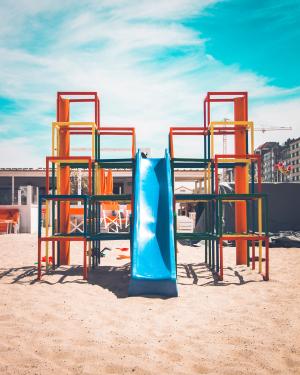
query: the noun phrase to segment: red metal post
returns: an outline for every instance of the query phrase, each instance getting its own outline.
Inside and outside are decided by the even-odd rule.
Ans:
[[[39,237],[38,242],[38,275],[37,279],[40,280],[41,280],[41,240]]]

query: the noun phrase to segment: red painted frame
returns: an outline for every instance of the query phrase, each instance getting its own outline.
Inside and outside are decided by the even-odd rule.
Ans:
[[[231,235],[233,236],[226,236],[226,238],[220,237],[219,243],[220,265],[220,269],[218,275],[219,281],[223,281],[224,274],[223,269],[224,271],[223,252],[223,241],[226,240],[231,240],[235,241],[241,239],[247,240],[252,242],[252,268],[254,271],[255,267],[255,241],[264,241],[265,243],[265,272],[266,273],[262,274],[264,280],[267,281],[269,280],[269,240],[268,236],[260,236],[256,235],[250,236],[237,236]]]
[[[42,237],[38,239],[38,275],[37,280],[41,280],[42,276],[41,255],[42,246],[42,242],[50,242],[54,243],[58,241],[82,241],[84,242],[83,257],[84,257],[83,262],[83,280],[87,280],[88,276],[87,259],[87,239],[83,237],[58,238],[50,237]],[[55,250],[53,245],[52,247],[52,263],[54,266],[55,262]]]
[[[131,136],[131,150],[132,158],[135,158],[136,150],[136,137],[135,128],[133,127],[101,127],[97,132],[98,135],[104,135],[123,136]],[[101,151],[101,146],[100,149]]]
[[[208,130],[203,127],[185,127],[182,126],[178,127],[170,127],[169,137],[170,147],[170,156],[172,160],[174,157],[174,146],[173,137],[176,135],[206,135],[208,134]]]
[[[68,99],[70,103],[75,102],[83,103],[86,102],[94,102],[95,106],[94,111],[94,116],[95,122],[97,126],[97,129],[100,129],[100,100],[98,96],[97,92],[84,92],[86,91],[78,92],[66,91],[64,92],[57,92],[57,121],[59,121],[59,100],[64,99]],[[92,96],[92,98],[68,98],[71,96],[78,96],[83,97],[88,96]]]
[[[234,100],[238,97],[244,97],[246,101],[246,110],[248,114],[248,93],[246,92],[242,92],[236,91],[238,92],[208,92],[204,100],[203,107],[204,124],[204,128],[208,127],[211,121],[211,103],[216,102],[222,103],[229,102],[234,102]],[[217,98],[220,96],[226,97],[224,98]],[[215,99],[214,96],[218,96]]]

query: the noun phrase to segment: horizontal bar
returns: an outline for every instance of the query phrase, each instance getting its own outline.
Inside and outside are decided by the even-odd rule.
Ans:
[[[253,121],[214,121],[209,123],[210,126],[221,125],[225,125],[223,126],[230,125],[247,126],[253,125]]]
[[[178,163],[172,165],[174,169],[175,168],[182,169],[187,168],[192,169],[196,169],[203,168],[201,169],[207,168],[207,163],[201,163],[203,164],[197,163],[182,163],[178,162]]]
[[[110,159],[99,158],[101,159],[95,159],[95,162],[99,163],[104,162],[116,163],[129,162],[134,162],[135,159],[129,158],[122,158],[114,159],[108,158]],[[100,150],[101,152],[101,147]]]
[[[39,198],[43,200],[56,200],[54,199],[61,200],[86,200],[88,199],[88,195],[80,195],[76,194],[70,195],[62,195],[50,194],[46,194],[44,195],[40,195]]]
[[[217,91],[215,92],[207,92],[207,96],[210,97],[212,95],[217,95],[215,96],[221,95],[225,95],[223,96],[230,95],[228,96],[233,95],[241,95],[245,96],[249,93],[247,92],[243,92],[235,91],[231,92],[227,91],[223,92],[221,91]]]
[[[81,156],[77,155],[79,156],[48,156],[47,155],[46,160],[52,161],[53,160],[79,160],[77,159],[84,160],[91,160],[91,157],[89,156]]]
[[[205,162],[207,163],[212,161],[212,159],[196,158],[175,158],[171,159],[172,162],[176,162],[178,161],[185,162],[183,161],[190,162],[188,161],[197,162],[201,162],[201,163]]]
[[[205,201],[209,201],[215,199],[216,195],[214,194],[176,194],[175,193],[174,198],[176,201],[184,201],[182,200],[189,201],[200,201],[198,200]]]
[[[136,129],[133,127],[103,127],[101,126],[100,130],[108,131],[112,130],[111,131],[117,130],[115,131],[133,131]]]
[[[268,239],[268,236],[266,235],[260,235],[262,236],[247,234],[222,234],[221,238],[220,236],[220,241],[225,240],[237,240],[241,239],[248,240],[264,241]]]
[[[200,130],[207,131],[205,127],[196,125],[192,126],[191,125],[189,126],[172,126],[170,127],[170,131],[183,130],[198,130],[198,131]]]
[[[111,195],[94,195],[90,196],[90,199],[93,201],[131,201],[132,197],[130,194],[115,194]]]
[[[182,239],[186,239],[211,240],[217,240],[218,238],[217,236],[213,234],[197,233],[185,233],[177,232],[176,235],[176,240]]]
[[[82,236],[80,237],[71,237],[63,235],[61,236],[56,236],[44,237],[40,237],[39,240],[44,241],[48,241],[52,242],[57,241],[85,241],[86,239],[86,238]]]
[[[125,240],[130,239],[131,235],[129,232],[125,232],[121,233],[106,233],[92,234],[88,236],[87,235],[87,240],[93,241],[96,240]]]
[[[96,100],[96,98],[93,98],[89,99],[69,99],[69,102],[95,102]]]
[[[251,199],[255,198],[256,199],[260,198],[264,198],[268,195],[265,193],[254,193],[250,194],[220,194],[216,195],[216,198],[220,200],[233,199],[243,199],[241,200],[247,199]]]
[[[62,167],[69,166],[72,168],[77,168],[88,169],[89,167],[89,163],[74,162],[76,163],[72,164],[74,163],[67,163],[64,162],[60,163],[61,168]]]
[[[67,122],[61,121],[52,122],[52,124],[55,126],[77,126],[78,125],[83,126],[96,126],[96,124],[95,122],[91,122],[75,121],[77,122],[71,121]]]
[[[178,162],[176,163],[172,163],[172,167],[175,169],[182,169],[186,168],[195,169],[203,169],[208,167],[207,164],[209,163],[201,163],[203,164],[197,163],[184,163]],[[236,162],[232,163],[218,163],[218,168],[233,168],[239,166],[243,166],[246,164],[243,162]],[[214,167],[215,163],[213,161],[211,162],[210,162],[212,167]]]
[[[102,135],[115,135],[120,136],[124,135],[131,136],[134,134],[130,132],[125,132],[117,131],[119,132],[105,131],[101,131],[101,127],[100,130],[97,131],[97,134]]]
[[[132,169],[133,167],[133,165],[129,163],[98,163],[99,164],[101,168],[114,169]]]
[[[207,103],[207,101],[212,102],[233,102],[234,100],[234,98],[225,98],[221,99],[215,98],[208,98],[210,99],[206,100]]]
[[[66,91],[60,92],[61,91],[57,92],[57,94],[58,96],[63,95],[91,95],[98,96],[97,92],[78,91]]]

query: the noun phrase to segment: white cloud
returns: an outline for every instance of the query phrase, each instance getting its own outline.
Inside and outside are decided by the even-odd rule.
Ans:
[[[10,168],[16,167],[21,168],[39,167],[43,167],[45,164],[44,158],[41,152],[40,148],[36,148],[36,144],[30,139],[21,137],[8,140],[0,140],[0,155],[1,167]]]
[[[257,100],[250,106],[250,118],[265,123],[268,111],[274,125],[281,125],[285,119],[281,114],[287,111],[299,119],[299,103],[293,99],[269,107],[258,104],[263,98],[274,99],[299,93],[299,89],[287,90],[270,85],[268,79],[251,72],[242,72],[238,66],[226,66],[205,53],[205,45],[199,33],[182,25],[180,20],[197,14],[216,1],[204,0],[164,0],[156,3],[149,1],[107,1],[96,2],[85,0],[78,2],[67,0],[62,4],[48,0],[41,2],[30,0],[22,0],[11,6],[8,1],[1,7],[0,14],[2,21],[0,28],[2,39],[0,43],[0,95],[25,103],[25,109],[14,116],[6,117],[0,128],[1,133],[13,128],[18,137],[24,136],[24,128],[31,138],[24,143],[11,143],[11,147],[22,147],[33,156],[27,159],[35,165],[48,153],[48,147],[41,149],[36,146],[42,141],[44,145],[48,136],[50,147],[50,112],[55,110],[55,93],[60,90],[87,90],[101,92],[101,118],[104,124],[136,125],[138,145],[142,147],[151,146],[155,154],[163,155],[163,150],[167,145],[168,126],[179,124],[202,124],[202,102],[207,91],[222,90],[248,90],[250,98]],[[192,48],[189,54],[173,60],[162,59],[170,48]],[[231,115],[225,107],[220,107],[214,112],[218,119]],[[28,35],[42,45],[37,49],[29,48]],[[0,166],[7,166],[7,158],[1,157]],[[57,17],[55,25],[47,24],[48,20],[52,20]],[[8,153],[9,148],[3,140],[2,145]],[[279,133],[282,140],[286,134]]]

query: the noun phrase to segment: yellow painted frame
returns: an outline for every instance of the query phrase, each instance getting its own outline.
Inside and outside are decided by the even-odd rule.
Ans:
[[[208,129],[209,127],[211,137],[210,152],[210,157],[213,158],[214,156],[214,131],[216,126],[226,126],[231,125],[245,127],[246,129],[250,129],[250,142],[251,154],[254,154],[254,123],[251,121],[215,121],[210,123]]]
[[[59,132],[60,128],[72,126],[78,126],[91,127],[92,133],[92,157],[94,160],[95,156],[95,141],[97,126],[95,122],[74,122],[70,121],[72,122],[52,122],[52,156],[59,156],[60,145],[59,142]]]

